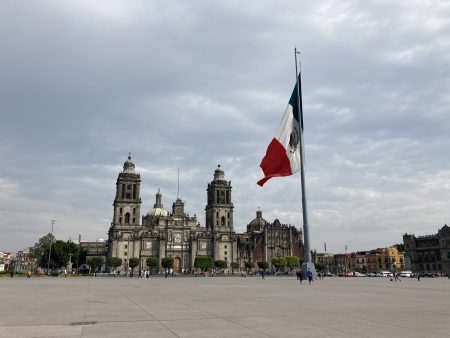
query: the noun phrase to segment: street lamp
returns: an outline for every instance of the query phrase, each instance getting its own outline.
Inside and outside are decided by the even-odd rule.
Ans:
[[[51,255],[51,251],[53,238],[53,231],[55,220],[53,219],[51,220],[52,228],[51,233],[49,253],[48,260],[47,271],[47,275],[49,275],[49,268]]]
[[[77,275],[79,275],[79,258],[81,251],[81,234],[79,234],[78,239],[78,247],[77,264]]]

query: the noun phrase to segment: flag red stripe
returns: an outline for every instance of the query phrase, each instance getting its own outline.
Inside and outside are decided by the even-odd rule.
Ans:
[[[269,145],[267,149],[265,157],[262,160],[260,166],[264,173],[265,177],[257,182],[258,185],[263,186],[266,181],[273,177],[286,176],[292,175],[291,167],[289,159],[286,154],[286,150],[280,142],[275,138],[274,138]]]

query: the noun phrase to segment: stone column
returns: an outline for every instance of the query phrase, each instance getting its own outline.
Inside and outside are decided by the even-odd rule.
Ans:
[[[159,245],[159,262],[160,272],[162,271],[161,262],[162,258],[165,258],[166,256],[166,241],[164,240],[160,240]]]
[[[190,266],[191,272],[194,268],[194,263],[197,251],[197,238],[195,239],[191,239],[191,268]]]

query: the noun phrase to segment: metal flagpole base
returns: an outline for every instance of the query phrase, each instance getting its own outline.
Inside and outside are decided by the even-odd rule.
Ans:
[[[307,274],[308,270],[312,272],[313,279],[316,279],[317,277],[317,275],[314,263],[312,262],[306,262],[301,265],[303,266],[301,266],[304,278],[307,279]]]

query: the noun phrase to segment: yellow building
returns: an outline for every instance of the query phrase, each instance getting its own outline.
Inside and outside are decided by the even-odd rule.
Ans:
[[[398,250],[396,246],[392,246],[388,248],[383,248],[381,251],[381,266],[382,266],[381,270],[394,272],[397,271],[401,271],[405,269],[404,252]]]

